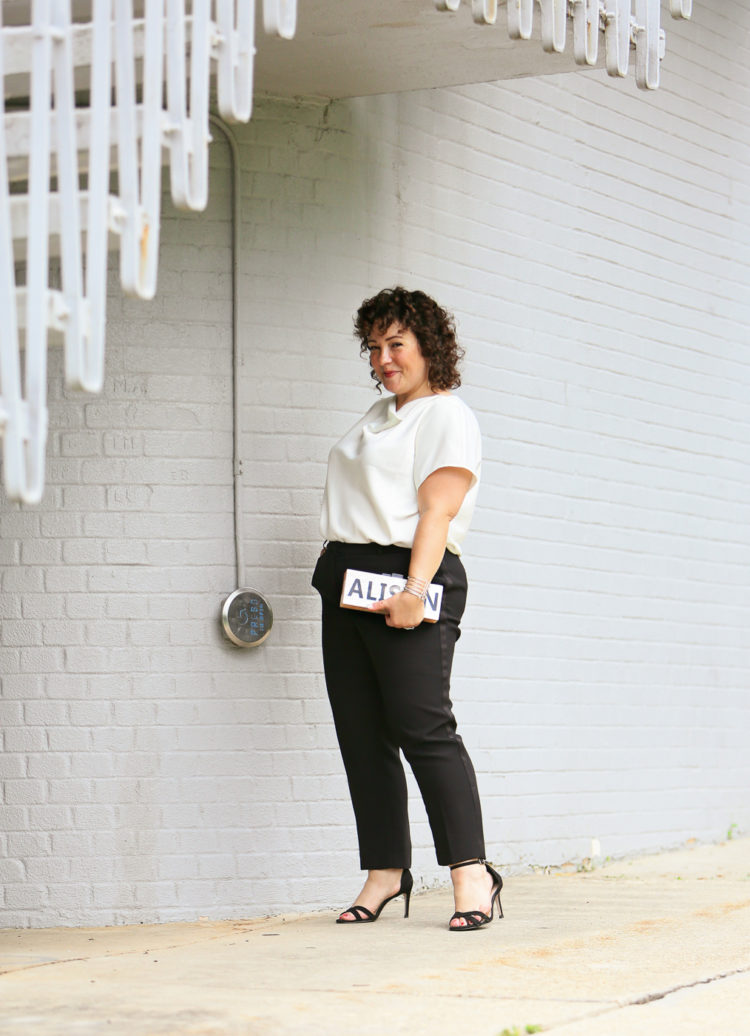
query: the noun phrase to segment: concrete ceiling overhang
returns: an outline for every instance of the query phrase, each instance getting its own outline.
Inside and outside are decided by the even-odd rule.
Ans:
[[[513,40],[508,36],[505,4],[500,5],[495,25],[478,25],[472,19],[471,4],[464,1],[456,12],[438,11],[432,0],[299,0],[297,32],[292,41],[265,36],[258,24],[255,72],[256,91],[283,96],[314,96],[338,98],[459,85],[577,70],[572,51],[572,31],[564,54],[546,53],[542,48],[537,17],[531,40]]]
[[[292,40],[266,35],[262,22],[262,0],[256,0],[256,52],[254,74],[255,92],[286,97],[304,96],[339,98],[467,84],[577,70],[573,57],[572,26],[568,21],[568,39],[565,54],[544,53],[540,39],[538,10],[535,19],[533,37],[528,40],[513,40],[508,36],[506,4],[501,0],[495,25],[479,25],[473,21],[470,0],[465,0],[455,12],[437,10],[433,0],[298,0],[297,32]],[[1,0],[4,26],[29,25],[31,18],[31,0]],[[94,0],[72,0],[73,22],[90,22]],[[28,88],[24,78],[17,84],[8,76],[5,95],[24,95]],[[143,16],[144,0],[134,0],[134,17]],[[86,81],[79,71],[77,85],[85,90]],[[193,4],[185,3],[188,13]]]

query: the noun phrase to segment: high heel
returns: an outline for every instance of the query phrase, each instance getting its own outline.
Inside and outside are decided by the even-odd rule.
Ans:
[[[337,918],[336,924],[370,923],[376,921],[387,904],[401,895],[405,896],[405,904],[404,917],[408,919],[411,892],[413,888],[413,878],[409,869],[402,870],[401,882],[399,891],[383,900],[374,913],[367,908],[356,904],[347,909]],[[354,917],[350,919],[342,915],[350,912]]]
[[[483,864],[493,880],[490,910],[489,915],[479,910],[463,911],[456,911],[449,920],[462,919],[467,923],[463,925],[452,926],[449,922],[449,930],[453,932],[476,930],[489,924],[494,919],[494,906],[497,901],[499,919],[504,917],[500,897],[500,892],[503,886],[502,878],[488,862],[478,859],[474,859],[450,866],[450,871],[463,867],[476,864]]]

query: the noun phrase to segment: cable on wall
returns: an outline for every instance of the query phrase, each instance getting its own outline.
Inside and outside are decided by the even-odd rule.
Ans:
[[[221,623],[224,633],[233,644],[241,647],[256,646],[264,641],[270,632],[273,622],[273,613],[268,601],[260,592],[245,585],[243,487],[243,462],[242,451],[240,354],[239,313],[241,259],[240,235],[241,221],[240,159],[237,141],[229,126],[218,116],[211,114],[209,118],[211,126],[222,134],[228,144],[231,160],[231,244],[232,286],[231,295],[232,381],[233,467],[233,498],[236,589],[222,602]]]
[[[241,451],[239,317],[240,247],[239,242],[241,203],[239,149],[236,139],[229,126],[218,116],[211,114],[209,118],[210,124],[222,134],[229,148],[231,161],[231,261],[232,265],[231,320],[232,353],[233,463],[233,495],[236,586],[244,585],[245,566],[244,561],[244,527],[242,501],[243,460]]]

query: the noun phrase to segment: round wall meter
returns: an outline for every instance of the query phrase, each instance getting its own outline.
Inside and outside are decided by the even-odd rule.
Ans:
[[[270,633],[273,623],[273,614],[269,603],[257,590],[250,588],[243,588],[235,591],[226,598],[222,607],[221,622],[224,633],[231,642],[240,647],[256,646],[262,643]]]

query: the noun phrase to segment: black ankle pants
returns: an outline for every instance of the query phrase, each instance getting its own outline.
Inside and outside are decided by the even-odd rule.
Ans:
[[[323,657],[327,688],[352,800],[359,839],[361,868],[366,869],[403,868],[411,865],[411,844],[407,811],[407,787],[399,749],[410,764],[424,801],[440,865],[485,856],[481,811],[473,766],[457,730],[449,694],[452,659],[468,589],[461,559],[447,551],[433,581],[444,586],[440,621],[433,624],[423,623],[412,631],[387,627],[383,616],[340,608],[339,603],[345,568],[354,568],[375,573],[408,574],[410,549],[369,544],[329,543],[317,563],[312,582],[323,600]]]

